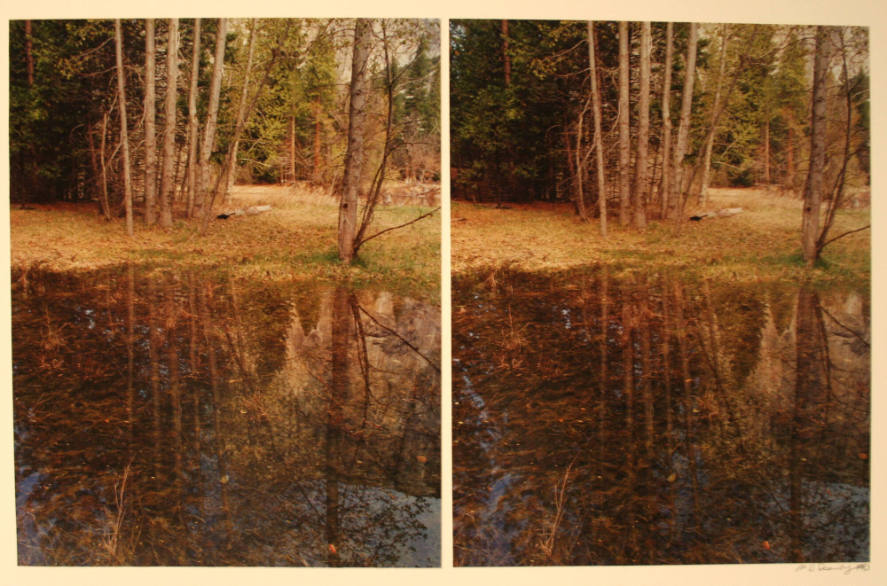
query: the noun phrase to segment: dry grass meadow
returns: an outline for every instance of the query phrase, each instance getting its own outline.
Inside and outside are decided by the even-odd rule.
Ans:
[[[415,295],[439,298],[440,266],[441,216],[439,212],[414,224],[390,232],[365,244],[355,265],[346,268],[338,262],[336,250],[337,202],[333,197],[307,187],[247,186],[235,188],[230,202],[216,206],[216,212],[259,205],[271,205],[270,211],[256,215],[211,220],[206,234],[199,235],[199,221],[177,220],[172,230],[144,227],[137,215],[134,239],[127,238],[122,218],[109,222],[99,215],[95,204],[66,204],[14,206],[10,209],[11,264],[13,268],[41,267],[57,270],[85,270],[128,262],[136,262],[224,268],[246,278],[314,280],[348,279],[356,285],[373,285]],[[409,221],[432,209],[426,205],[378,206],[371,233]]]
[[[705,219],[699,222],[685,222],[678,230],[672,222],[651,222],[643,232],[619,228],[615,220],[610,218],[608,239],[601,239],[598,220],[583,224],[568,206],[510,204],[503,210],[490,204],[452,203],[452,269],[458,272],[484,267],[508,266],[525,270],[555,270],[596,263],[607,263],[627,271],[672,268],[702,277],[746,281],[782,279],[795,280],[806,278],[800,255],[801,202],[798,198],[758,189],[712,189],[707,211],[740,206],[744,212],[732,217]],[[838,280],[870,281],[870,230],[863,230],[828,244],[823,255],[824,261],[814,274],[821,281]],[[840,210],[830,236],[869,225],[869,207]],[[686,217],[704,210],[689,209]]]

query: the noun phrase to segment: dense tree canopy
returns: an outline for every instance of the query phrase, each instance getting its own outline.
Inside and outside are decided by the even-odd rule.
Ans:
[[[191,81],[196,81],[195,105],[202,151],[208,148],[212,176],[203,189],[213,189],[224,162],[233,157],[237,179],[256,182],[288,182],[307,180],[334,190],[341,181],[344,157],[353,19],[313,20],[275,19],[225,21],[223,63],[214,57],[220,19],[174,20],[153,21],[154,57],[146,61],[148,22],[141,20],[122,20],[122,51],[134,198],[137,210],[143,209],[146,192],[145,164],[152,165],[147,149],[158,156],[153,181],[161,181],[163,133],[170,129],[169,179],[176,203],[188,199],[188,216],[192,207],[188,175],[192,157],[203,159],[190,149],[189,109]],[[10,120],[11,192],[13,201],[100,200],[106,186],[114,214],[123,207],[122,167],[113,21],[100,20],[58,21],[11,21],[10,26]],[[439,174],[439,51],[436,21],[384,21],[388,39],[383,43],[380,20],[373,28],[369,75],[376,81],[385,77],[386,63],[397,72],[391,140],[395,146],[388,164],[389,174],[429,179]],[[370,98],[369,168],[380,163],[387,95],[381,83],[374,82]],[[221,73],[217,127],[205,132],[212,115],[212,76]],[[245,110],[239,140],[235,136],[240,108]],[[249,68],[249,37],[255,35],[254,55]],[[170,45],[176,53],[174,60],[167,59]],[[152,117],[146,116],[145,104],[153,107]],[[192,72],[192,52],[199,68]],[[390,48],[387,61],[383,46],[386,42]],[[372,173],[363,180],[368,186]]]
[[[567,21],[506,21],[458,20],[450,23],[453,195],[486,201],[578,200],[583,187],[592,193],[576,206],[592,204],[601,196],[595,182],[596,168],[590,163],[595,137],[588,106],[591,89],[587,23]],[[683,180],[679,190],[684,200],[701,192],[704,170],[710,168],[709,184],[716,186],[772,185],[800,192],[808,164],[814,30],[810,27],[731,24],[699,24],[687,149],[680,159]],[[629,105],[619,105],[619,60],[620,26],[611,22],[594,22],[596,70],[600,80],[603,151],[606,167],[613,170],[604,197],[615,211],[621,198],[619,171],[624,166],[631,177],[632,207],[643,206],[656,216],[666,210],[660,203],[663,176],[664,98],[669,97],[669,115],[673,133],[678,131],[682,91],[687,83],[689,24],[675,23],[672,46],[667,47],[666,23],[651,23],[650,86],[643,86],[642,23],[630,23],[625,27],[629,61]],[[843,96],[852,95],[852,158],[843,179],[861,186],[868,182],[868,99],[867,30],[857,28],[833,28],[834,49],[827,86],[830,104],[840,111]],[[838,173],[846,117],[837,114],[830,125],[829,149],[835,153],[828,173],[832,182]],[[630,123],[631,156],[620,163],[618,144],[620,123]],[[650,122],[649,134],[643,142],[646,159],[638,170],[638,137],[644,117]],[[668,91],[663,94],[668,49],[672,55]],[[846,61],[846,72],[842,72],[841,59]]]

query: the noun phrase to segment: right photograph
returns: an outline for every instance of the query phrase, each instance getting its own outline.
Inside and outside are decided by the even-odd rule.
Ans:
[[[863,27],[749,24],[528,20],[451,20],[449,24],[451,170],[453,559],[456,566],[606,565],[870,562],[871,295],[869,31]]]

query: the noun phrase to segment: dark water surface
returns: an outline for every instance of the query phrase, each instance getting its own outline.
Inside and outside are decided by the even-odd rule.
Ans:
[[[76,275],[36,272],[13,274],[12,311],[16,499],[19,564],[439,566],[440,562],[440,308],[385,293],[330,287],[268,286],[194,274],[131,267]]]
[[[868,561],[869,555],[870,312],[868,292],[797,287],[688,283],[666,276],[618,276],[613,268],[545,276],[504,271],[453,277],[454,558],[456,565],[659,564]]]

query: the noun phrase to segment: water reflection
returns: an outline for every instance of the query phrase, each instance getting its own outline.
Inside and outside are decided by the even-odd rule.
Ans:
[[[387,294],[336,288],[295,290],[291,287],[268,287],[166,271],[144,272],[131,268],[80,275],[31,272],[13,275],[13,363],[18,550],[20,564],[235,565],[298,565],[427,566],[440,564],[439,308]]]
[[[643,564],[869,560],[869,310],[867,298],[855,292],[755,286],[688,285],[666,276],[614,277],[605,269],[548,276],[501,271],[453,279],[454,431],[454,551],[456,565]]]

